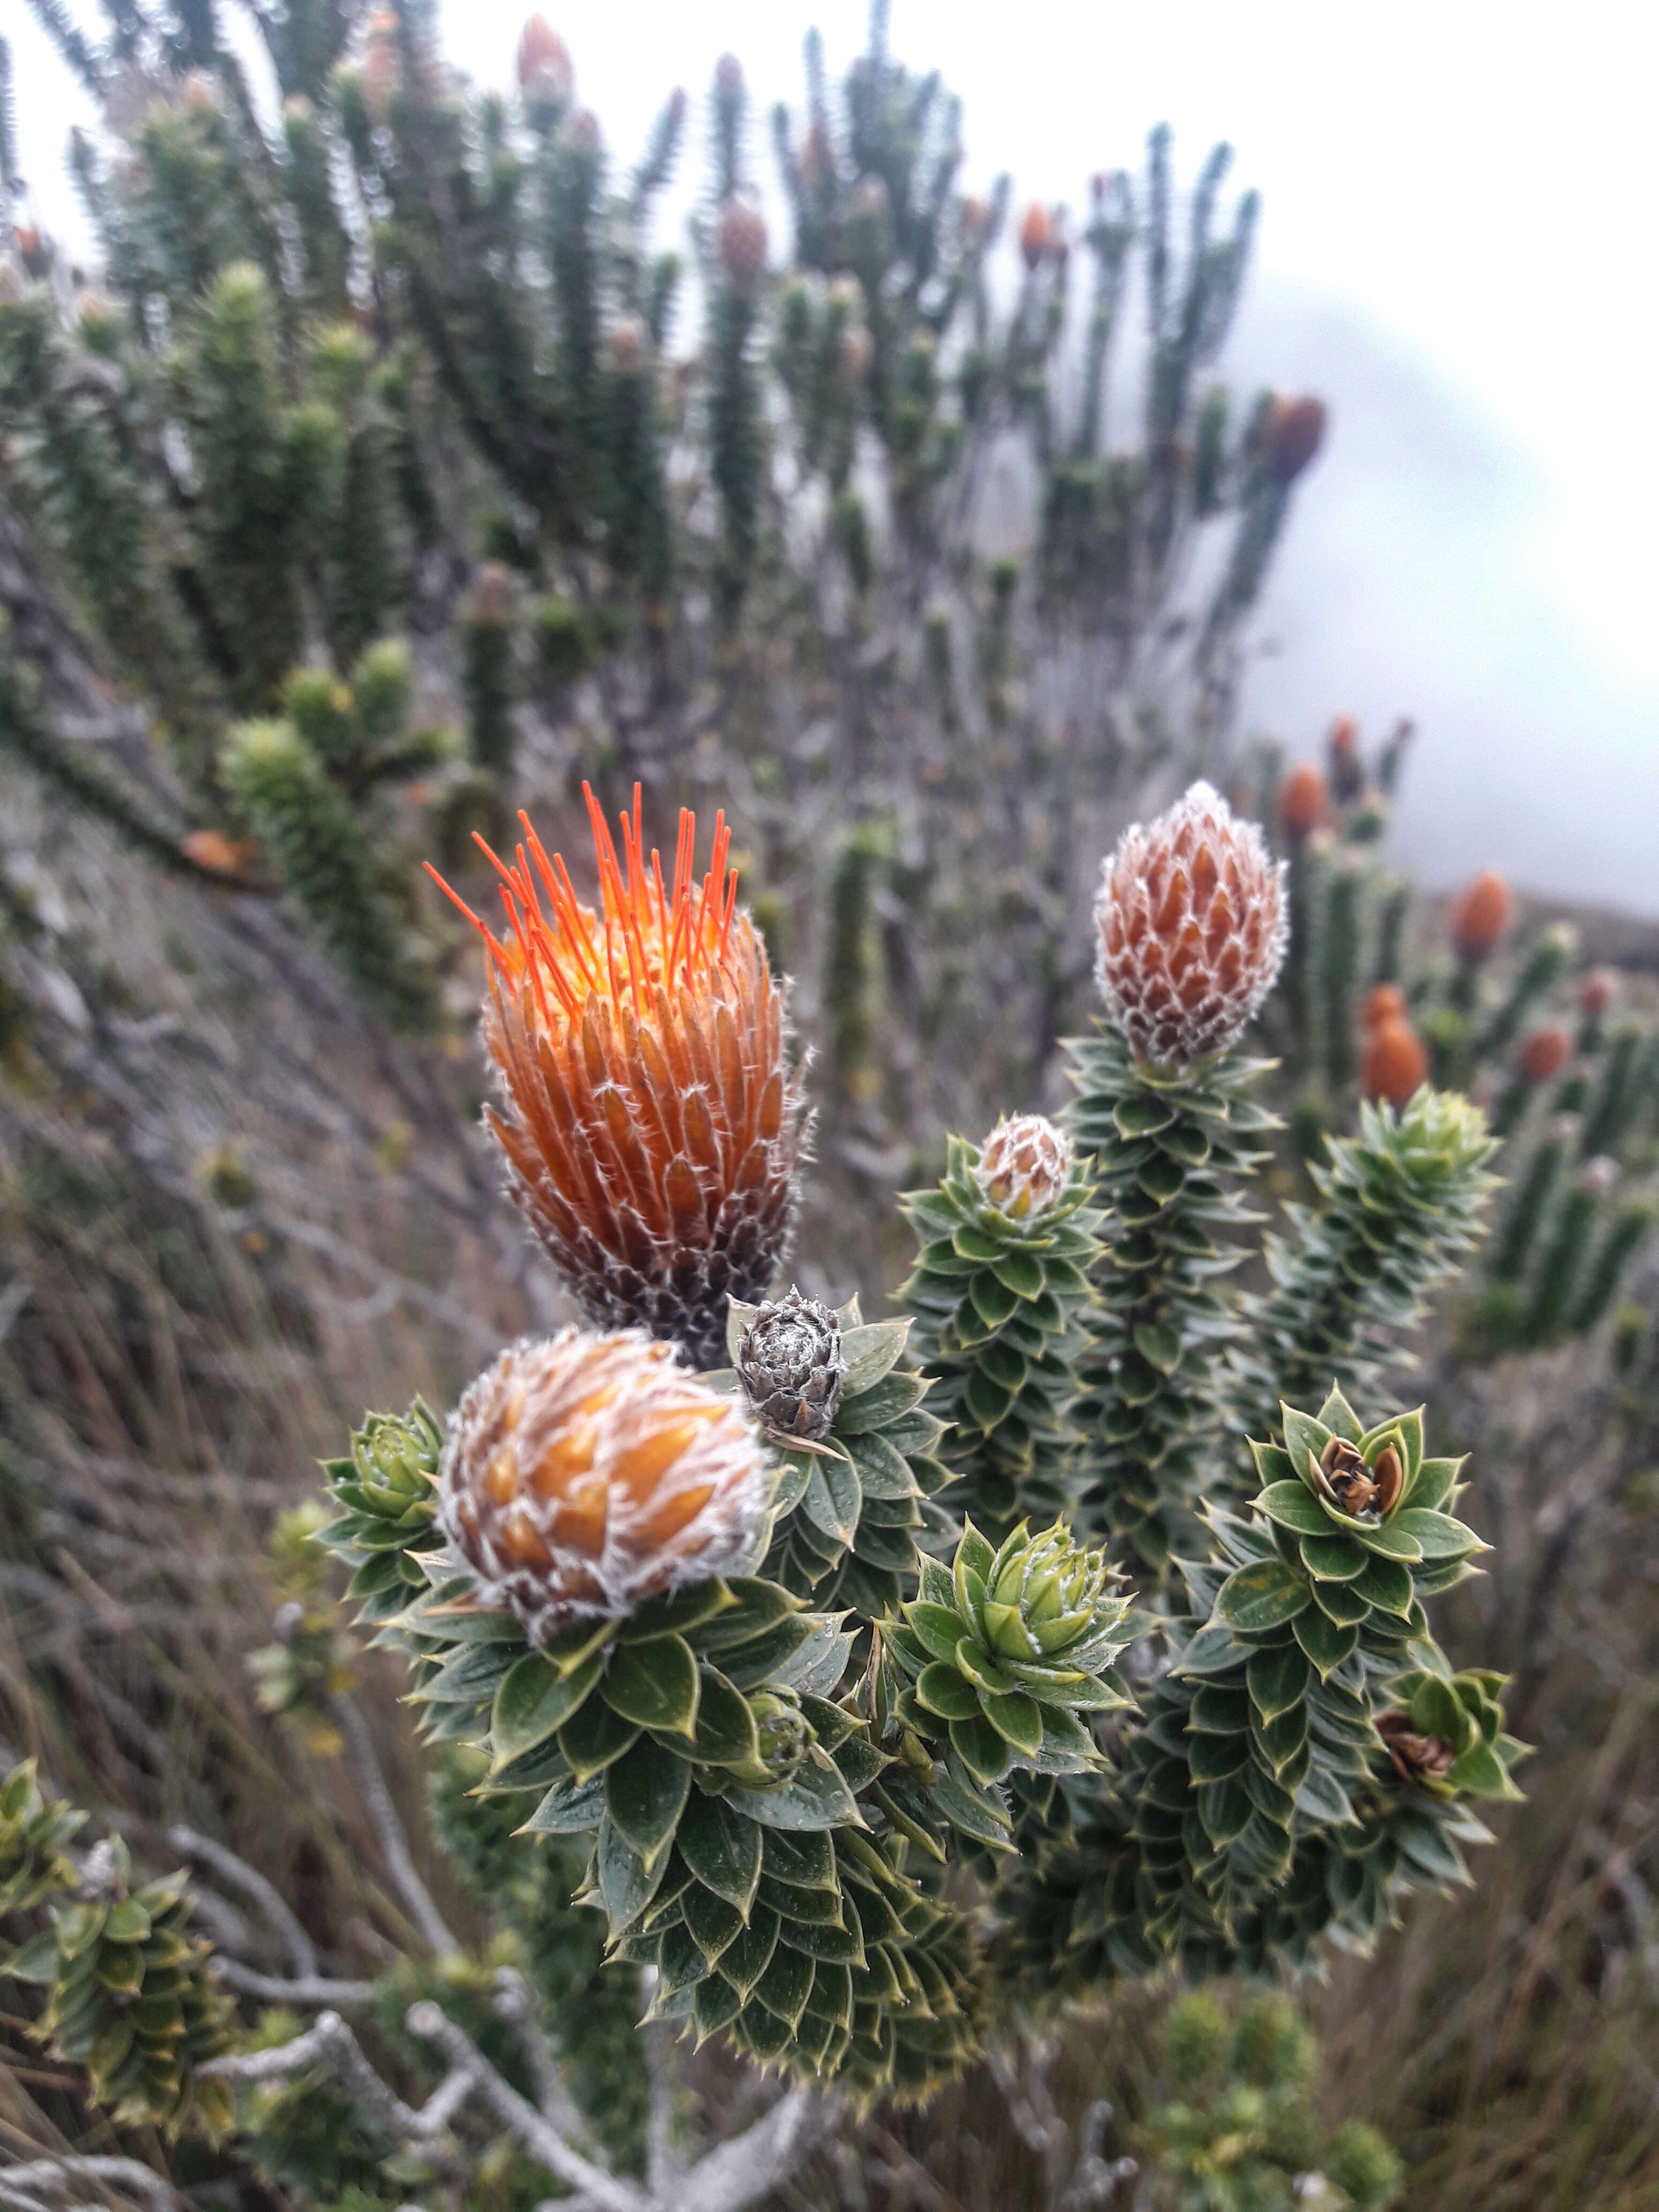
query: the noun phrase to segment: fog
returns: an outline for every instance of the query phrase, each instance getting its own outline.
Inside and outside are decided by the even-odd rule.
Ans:
[[[1644,388],[1656,350],[1649,105],[1659,40],[1651,11],[1633,4],[1399,3],[1387,11],[1193,0],[1178,9],[1055,0],[1039,10],[896,0],[892,44],[906,61],[939,67],[964,100],[969,179],[1011,168],[1019,193],[1081,204],[1090,171],[1136,162],[1147,126],[1170,119],[1183,177],[1221,135],[1237,149],[1237,181],[1261,187],[1267,202],[1255,275],[1225,368],[1243,380],[1322,392],[1333,409],[1328,447],[1307,478],[1261,616],[1245,724],[1310,750],[1336,712],[1353,711],[1373,735],[1409,713],[1420,738],[1394,832],[1395,848],[1432,883],[1495,862],[1528,888],[1659,912],[1659,643],[1650,519],[1659,506],[1659,432]],[[818,21],[837,65],[862,39],[864,0],[732,0],[696,10],[656,0],[577,15],[541,0],[572,43],[582,93],[626,159],[672,83],[701,93],[718,51],[741,53],[763,116],[773,99],[798,97],[801,33]],[[76,216],[60,167],[76,92],[21,7],[7,0],[8,32],[15,25],[21,155],[47,221],[73,233]],[[481,82],[505,82],[524,0],[443,0],[449,54]]]

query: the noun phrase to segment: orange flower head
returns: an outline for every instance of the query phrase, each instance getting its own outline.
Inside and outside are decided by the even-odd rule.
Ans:
[[[1280,821],[1287,835],[1298,840],[1308,836],[1325,818],[1330,797],[1325,776],[1313,763],[1302,763],[1291,769],[1281,784],[1279,799]]]
[[[1264,447],[1269,473],[1280,486],[1288,486],[1312,463],[1323,441],[1327,422],[1326,404],[1313,396],[1293,399],[1274,398],[1265,424]]]
[[[1589,970],[1582,980],[1579,994],[1579,1007],[1583,1017],[1590,1021],[1599,1020],[1606,1014],[1616,994],[1617,978],[1615,971],[1604,966]]]
[[[1362,1027],[1368,1033],[1389,1021],[1406,1022],[1407,1018],[1407,1002],[1403,991],[1396,984],[1384,983],[1375,987],[1368,993],[1362,1009]]]
[[[525,21],[516,51],[515,74],[521,94],[530,101],[562,108],[568,104],[574,94],[575,75],[570,52],[560,34],[540,13],[532,13]]]
[[[1458,896],[1451,910],[1450,928],[1457,950],[1466,960],[1477,961],[1487,956],[1510,930],[1514,918],[1514,898],[1504,877],[1495,870],[1486,870],[1476,877]]]
[[[1540,1084],[1557,1073],[1568,1060],[1571,1047],[1567,1031],[1560,1025],[1552,1024],[1534,1030],[1522,1040],[1518,1054],[1520,1068],[1528,1083]]]
[[[1284,867],[1271,861],[1257,825],[1237,820],[1224,799],[1207,783],[1199,782],[1152,825],[1133,825],[1104,863],[1094,912],[1099,934],[1096,975],[1109,1015],[1140,1060],[1157,1066],[1176,1067],[1230,1048],[1267,997],[1283,963],[1288,936]]]
[[[739,1399],[717,1394],[681,1364],[672,1347],[630,1331],[601,1335],[572,1328],[549,1340],[515,1344],[471,1385],[453,1417],[440,1476],[439,1524],[472,1573],[483,1604],[516,1614],[533,1643],[580,1619],[623,1618],[649,1596],[743,1566],[765,1516],[769,1489],[763,1453]]]
[[[635,1325],[680,1344],[695,1366],[723,1364],[727,1297],[763,1300],[788,1242],[805,1135],[801,1089],[786,1063],[785,998],[749,915],[738,906],[724,814],[717,818],[711,866],[700,881],[694,873],[695,817],[682,811],[671,887],[657,852],[644,854],[638,787],[632,817],[622,817],[622,860],[593,795],[584,786],[598,855],[599,909],[579,901],[561,855],[548,856],[526,816],[514,866],[483,849],[497,871],[508,933],[500,940],[450,892],[486,939],[488,984],[483,1034],[498,1079],[501,1108],[485,1110],[516,1201],[591,1319],[601,1326]]]
[[[1028,270],[1035,272],[1045,258],[1054,252],[1058,243],[1058,231],[1054,217],[1041,203],[1033,201],[1028,207],[1022,220],[1019,234],[1020,250]]]
[[[983,1194],[999,1211],[1018,1220],[1045,1213],[1063,1193],[1073,1163],[1072,1139],[1044,1115],[1024,1113],[1000,1121],[987,1139],[977,1165],[976,1177]]]
[[[1404,1018],[1388,1018],[1376,1024],[1367,1036],[1361,1055],[1360,1080],[1364,1097],[1372,1100],[1385,1099],[1398,1109],[1403,1108],[1428,1079],[1428,1057],[1421,1039]]]

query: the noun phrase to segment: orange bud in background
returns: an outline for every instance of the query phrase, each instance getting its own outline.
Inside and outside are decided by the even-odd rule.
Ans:
[[[1526,1036],[1520,1046],[1518,1057],[1521,1071],[1529,1082],[1536,1084],[1547,1080],[1565,1065],[1571,1052],[1571,1041],[1565,1030],[1557,1024],[1539,1028]]]
[[[569,1328],[549,1341],[515,1344],[469,1387],[453,1419],[440,1479],[440,1524],[472,1572],[485,1606],[514,1613],[535,1643],[580,1619],[623,1618],[651,1596],[741,1565],[765,1510],[769,1486],[764,1456],[739,1397],[717,1394],[681,1364],[672,1347],[630,1331],[602,1335]]]
[[[1607,1012],[1616,993],[1618,979],[1615,970],[1602,967],[1590,970],[1583,978],[1579,991],[1579,1011],[1588,1020],[1598,1020]]]
[[[1376,986],[1368,993],[1362,1009],[1362,1025],[1368,1032],[1389,1021],[1406,1022],[1407,1018],[1407,1003],[1404,993],[1396,984],[1385,983]]]
[[[1052,216],[1041,204],[1034,201],[1027,208],[1020,227],[1019,236],[1020,249],[1028,270],[1035,272],[1047,255],[1054,250],[1058,241],[1057,229]]]
[[[1428,1079],[1428,1058],[1425,1045],[1407,1021],[1396,1018],[1385,1019],[1370,1030],[1361,1050],[1360,1084],[1366,1098],[1385,1101],[1401,1109]]]
[[[765,273],[768,239],[764,221],[758,210],[747,202],[735,198],[727,200],[720,213],[719,232],[719,254],[723,270],[729,282],[739,291],[750,290]]]
[[[1459,953],[1468,962],[1485,958],[1510,929],[1514,918],[1514,899],[1504,878],[1496,871],[1488,870],[1477,876],[1461,893],[1453,906],[1450,917],[1451,933]]]
[[[574,95],[575,79],[574,63],[564,40],[543,15],[535,12],[527,18],[521,32],[515,57],[515,75],[520,92],[529,100],[562,107]]]
[[[1316,397],[1305,397],[1291,400],[1276,398],[1272,404],[1264,429],[1263,444],[1268,471],[1281,486],[1288,486],[1315,459],[1323,441],[1327,421],[1326,404]]]
[[[1318,768],[1310,763],[1303,763],[1292,769],[1279,788],[1279,806],[1281,823],[1287,835],[1298,840],[1309,835],[1324,818],[1329,805],[1329,792],[1326,779]]]
[[[1346,805],[1364,791],[1365,781],[1365,771],[1359,750],[1358,723],[1352,716],[1342,716],[1334,723],[1327,740],[1331,783],[1338,804]]]
[[[231,878],[245,878],[257,856],[258,847],[247,842],[234,842],[215,829],[202,829],[187,833],[179,841],[181,851],[199,867]]]

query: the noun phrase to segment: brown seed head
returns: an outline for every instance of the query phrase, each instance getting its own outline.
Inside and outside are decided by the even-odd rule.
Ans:
[[[483,1033],[497,1074],[503,1110],[487,1109],[485,1121],[507,1167],[511,1192],[589,1316],[602,1326],[635,1324],[680,1342],[696,1366],[722,1363],[727,1297],[763,1298],[788,1238],[805,1134],[800,1085],[787,1066],[784,992],[771,976],[763,940],[737,899],[724,814],[717,818],[711,867],[700,882],[694,872],[695,817],[683,811],[670,884],[657,853],[644,849],[638,787],[632,818],[622,817],[623,860],[586,787],[601,890],[598,912],[578,900],[562,858],[548,856],[526,818],[514,866],[495,860],[509,934],[500,941],[462,905],[486,939],[489,982]]]
[[[1028,206],[1021,223],[1019,234],[1020,250],[1028,270],[1034,272],[1054,249],[1058,242],[1057,227],[1050,212],[1039,203],[1034,201]]]
[[[763,1450],[738,1400],[718,1395],[680,1364],[672,1348],[630,1331],[603,1335],[568,1328],[552,1340],[510,1346],[468,1389],[453,1419],[440,1478],[439,1523],[474,1576],[483,1604],[514,1613],[534,1643],[580,1619],[622,1618],[650,1596],[740,1565],[765,1512],[768,1484]]]
[[[1237,820],[1224,799],[1207,783],[1199,782],[1155,823],[1130,828],[1104,862],[1094,911],[1098,933],[1097,978],[1109,1017],[1141,1060],[1157,1066],[1177,1066],[1228,1048],[1266,999],[1283,961],[1288,935],[1283,867],[1272,863],[1256,825]]]
[[[1280,821],[1287,835],[1297,839],[1307,836],[1325,818],[1330,799],[1326,777],[1314,763],[1303,762],[1292,769],[1281,785],[1279,799]]]
[[[1455,947],[1467,961],[1486,958],[1508,932],[1514,920],[1514,898],[1503,875],[1489,869],[1476,876],[1459,896],[1451,909],[1450,927]]]
[[[1618,979],[1614,970],[1603,967],[1590,970],[1583,978],[1580,987],[1579,1005],[1581,1012],[1587,1019],[1596,1020],[1605,1015],[1616,994]]]
[[[1264,448],[1268,471],[1279,484],[1287,486],[1310,465],[1322,445],[1328,415],[1324,403],[1316,398],[1304,397],[1293,399],[1274,398],[1264,430]]]
[[[1372,1464],[1366,1462],[1357,1447],[1344,1438],[1332,1437],[1315,1465],[1316,1486],[1323,1498],[1348,1516],[1370,1523],[1382,1521],[1398,1501],[1403,1483],[1403,1467],[1395,1445],[1385,1444]]]
[[[1363,1093],[1368,1099],[1383,1099],[1398,1108],[1403,1107],[1427,1079],[1429,1066],[1426,1048],[1409,1023],[1401,1018],[1383,1018],[1367,1035],[1361,1054],[1360,1079]]]
[[[1042,1115],[1027,1114],[1001,1121],[985,1142],[975,1172],[980,1188],[992,1205],[1015,1220],[1046,1213],[1064,1190],[1073,1161],[1072,1139]]]
[[[1442,1738],[1418,1734],[1409,1713],[1393,1710],[1376,1716],[1376,1725],[1396,1771],[1404,1780],[1440,1779],[1455,1762],[1455,1748]]]
[[[750,290],[757,285],[765,271],[768,240],[765,222],[757,208],[738,198],[727,199],[720,217],[719,251],[721,267],[728,281],[738,290]]]
[[[574,94],[575,75],[572,58],[562,37],[540,13],[533,13],[525,21],[515,54],[515,76],[521,94],[528,101],[560,107],[568,105]]]
[[[1522,1041],[1518,1056],[1521,1071],[1528,1082],[1535,1084],[1547,1080],[1562,1068],[1571,1053],[1571,1042],[1565,1029],[1553,1024],[1534,1030]]]

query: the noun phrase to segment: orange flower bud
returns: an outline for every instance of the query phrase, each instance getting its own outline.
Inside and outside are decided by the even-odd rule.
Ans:
[[[215,829],[202,829],[187,833],[179,841],[181,851],[199,867],[231,878],[245,877],[258,854],[258,846],[246,842],[234,842]]]
[[[694,874],[695,817],[682,811],[671,890],[656,852],[644,853],[637,787],[632,818],[622,817],[623,860],[587,787],[601,889],[599,912],[578,902],[562,857],[549,858],[528,821],[513,867],[495,859],[510,933],[501,942],[449,891],[486,939],[489,983],[483,1030],[505,1108],[484,1117],[508,1169],[510,1191],[588,1315],[600,1325],[635,1324],[680,1343],[700,1367],[723,1362],[727,1297],[764,1298],[789,1237],[804,1133],[801,1086],[787,1065],[784,994],[771,976],[762,938],[736,902],[736,872],[726,874],[730,831],[718,817],[711,867],[700,884]]]
[[[575,76],[572,58],[562,38],[540,13],[532,13],[522,27],[515,58],[515,74],[520,90],[526,100],[553,106],[564,107],[574,94]]]
[[[1407,1003],[1404,993],[1396,984],[1386,983],[1376,986],[1368,993],[1362,1009],[1362,1027],[1369,1031],[1389,1021],[1406,1022],[1407,1018]]]
[[[979,1186],[991,1204],[1016,1220],[1046,1212],[1062,1193],[1073,1163],[1071,1139],[1042,1115],[1028,1114],[1001,1121],[985,1142],[975,1172]]]
[[[1288,486],[1313,460],[1322,444],[1328,415],[1324,403],[1316,398],[1305,397],[1292,400],[1274,398],[1264,428],[1264,450],[1269,471],[1279,484]]]
[[[1110,1018],[1139,1058],[1157,1066],[1176,1066],[1228,1048],[1265,1000],[1283,962],[1288,935],[1283,867],[1272,863],[1256,825],[1236,820],[1226,803],[1207,783],[1199,782],[1153,824],[1132,826],[1104,863],[1094,913],[1099,936],[1096,975]]]
[[[1528,1081],[1537,1084],[1547,1080],[1563,1067],[1571,1052],[1571,1042],[1566,1030],[1558,1025],[1549,1025],[1533,1031],[1523,1039],[1519,1049],[1519,1066]]]
[[[1450,927],[1455,946],[1466,960],[1479,960],[1490,953],[1511,927],[1514,917],[1514,899],[1504,878],[1496,871],[1488,870],[1477,876],[1459,896],[1451,910]]]
[[[765,271],[768,240],[765,222],[757,210],[745,201],[734,198],[727,200],[720,216],[719,251],[722,269],[728,281],[740,291],[753,289]]]
[[[483,1604],[516,1614],[533,1643],[579,1620],[623,1617],[652,1595],[741,1566],[764,1516],[768,1485],[763,1454],[739,1400],[717,1394],[679,1364],[673,1349],[630,1331],[603,1335],[568,1328],[550,1341],[515,1344],[467,1389],[453,1419],[440,1476],[439,1522],[474,1575]]]
[[[1034,201],[1027,208],[1020,227],[1019,238],[1020,249],[1028,270],[1035,272],[1044,258],[1054,250],[1058,242],[1057,227],[1052,216],[1041,204]]]
[[[1361,1054],[1360,1085],[1366,1098],[1385,1100],[1401,1109],[1428,1079],[1428,1056],[1420,1038],[1405,1020],[1395,1018],[1381,1021],[1366,1037]]]
[[[1292,769],[1281,785],[1279,798],[1280,821],[1287,835],[1297,840],[1306,836],[1323,820],[1328,807],[1329,793],[1325,776],[1312,763],[1303,763]]]
[[[1597,1020],[1605,1015],[1616,993],[1618,979],[1615,970],[1602,967],[1589,970],[1583,978],[1579,990],[1579,1006],[1581,1013],[1588,1019]]]
[[[1339,805],[1347,805],[1364,789],[1365,772],[1359,750],[1358,724],[1352,717],[1342,716],[1334,722],[1327,739],[1331,784]]]

